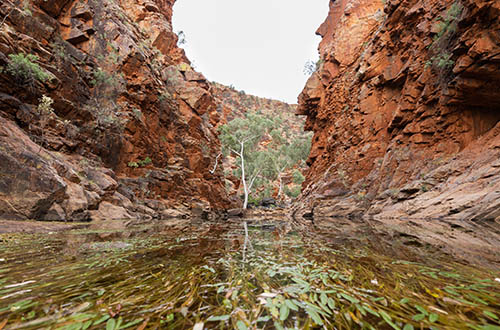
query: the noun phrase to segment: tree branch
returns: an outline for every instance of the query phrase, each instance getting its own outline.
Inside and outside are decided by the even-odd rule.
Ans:
[[[230,151],[235,154],[241,157],[243,156],[238,152],[235,150],[231,148],[230,147]]]
[[[4,23],[9,16],[14,10],[14,9],[18,7],[17,6],[13,4],[10,0],[5,0],[13,7],[10,10],[3,19],[0,23],[0,27],[2,27]]]
[[[219,153],[216,158],[215,164],[213,170],[209,170],[210,173],[213,174],[214,174],[216,170],[218,165],[218,161],[219,159],[222,155],[222,153]]]
[[[250,182],[248,190],[250,191],[256,179],[260,174],[262,171],[262,169],[260,169],[252,178]]]

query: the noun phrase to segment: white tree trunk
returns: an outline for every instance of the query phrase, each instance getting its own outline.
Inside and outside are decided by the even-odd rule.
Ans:
[[[243,185],[244,194],[244,198],[243,209],[247,209],[248,204],[248,200],[249,190],[247,185],[245,171],[244,152],[244,142],[240,142],[240,147],[241,169],[241,178]]]

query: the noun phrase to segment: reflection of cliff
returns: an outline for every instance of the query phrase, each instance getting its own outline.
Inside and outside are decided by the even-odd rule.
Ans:
[[[215,129],[219,119],[216,104],[202,75],[191,70],[183,51],[176,46],[177,38],[171,29],[172,1],[81,1],[71,0],[43,1],[25,1],[18,7],[5,0],[0,6],[0,21],[6,20],[0,28],[0,66],[5,69],[0,75],[0,166],[0,217],[57,220],[84,220],[115,217],[126,218],[160,216],[165,209],[173,206],[208,211],[229,206],[221,170],[212,175],[207,169],[211,167],[220,148]],[[20,53],[38,55],[36,62],[50,79],[25,81],[20,74],[7,70],[13,63],[9,55]],[[38,105],[42,94],[51,97],[54,113],[39,111]]]
[[[324,38],[320,45],[321,67],[309,80],[299,99],[298,113],[307,115],[306,129],[314,131],[312,150],[308,161],[310,166],[301,203],[296,204],[301,213],[313,213],[317,216],[368,214],[380,217],[439,218],[489,221],[496,229],[489,232],[497,233],[500,216],[500,123],[500,88],[500,27],[500,2],[481,0],[433,1],[411,0],[340,0],[330,2],[330,13],[317,32]],[[476,244],[473,233],[467,243]]]

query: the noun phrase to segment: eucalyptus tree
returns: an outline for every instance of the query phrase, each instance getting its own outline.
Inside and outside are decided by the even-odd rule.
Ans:
[[[243,185],[244,200],[243,207],[245,210],[248,206],[248,199],[254,185],[262,173],[266,168],[266,163],[269,159],[266,151],[259,147],[259,144],[267,133],[271,130],[275,123],[260,113],[247,113],[243,118],[236,118],[219,128],[220,134],[220,139],[223,147],[223,151],[226,155],[231,154],[237,156],[238,170],[238,174]]]

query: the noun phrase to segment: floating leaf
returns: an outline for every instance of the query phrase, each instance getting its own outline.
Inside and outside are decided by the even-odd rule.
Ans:
[[[207,319],[207,323],[208,322],[214,321],[212,322],[219,321],[226,321],[230,319],[230,315],[221,315],[219,316],[212,316]]]
[[[483,314],[493,319],[498,320],[499,320],[499,319],[496,315],[489,311],[485,311],[487,310],[483,311]]]
[[[116,323],[115,319],[111,318],[107,321],[106,326],[106,330],[115,330],[116,324]]]
[[[130,327],[134,326],[142,322],[144,320],[142,319],[139,319],[132,321],[128,323],[127,323],[120,327],[120,329],[126,329]]]
[[[427,310],[421,306],[419,305],[415,305],[415,307],[418,311],[427,316],[428,314]]]
[[[297,311],[299,310],[299,307],[291,300],[287,299],[284,303],[286,304],[286,306],[292,310]]]
[[[283,304],[280,308],[280,319],[281,321],[285,321],[288,317],[290,312],[290,308],[285,304]]]
[[[393,328],[397,330],[401,330],[400,329],[397,325],[392,322],[392,320],[391,316],[384,311],[380,310],[379,312],[381,316],[387,324],[388,324]]]
[[[307,309],[305,309],[308,315],[313,319],[315,323],[319,325],[323,325],[323,322],[321,318],[317,312],[313,309],[308,307],[305,308]]]
[[[259,317],[257,320],[257,322],[267,322],[272,319],[270,316],[265,316],[263,317]]]
[[[248,328],[244,322],[240,320],[239,320],[236,325],[237,325],[237,329],[240,330],[247,330]]]
[[[340,297],[341,296],[349,301],[354,304],[361,302],[357,299],[349,295],[344,293],[340,293]]]

